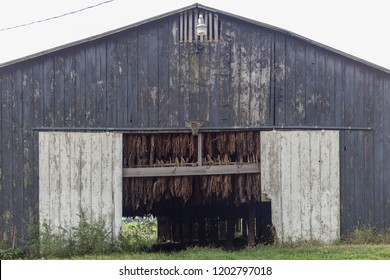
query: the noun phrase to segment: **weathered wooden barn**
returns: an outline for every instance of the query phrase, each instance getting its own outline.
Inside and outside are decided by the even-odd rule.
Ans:
[[[20,245],[26,234],[27,218],[30,212],[42,222],[49,221],[56,228],[77,225],[81,208],[92,218],[102,217],[117,235],[122,216],[142,215],[150,213],[159,217],[159,238],[180,241],[232,239],[237,219],[243,219],[242,227],[250,245],[267,235],[272,225],[277,238],[282,241],[310,240],[333,241],[358,226],[372,226],[379,230],[390,228],[390,70],[386,69],[281,29],[201,5],[195,4],[117,30],[0,65],[0,214],[1,238],[11,244]],[[199,15],[204,17],[206,29],[205,35],[196,35]]]

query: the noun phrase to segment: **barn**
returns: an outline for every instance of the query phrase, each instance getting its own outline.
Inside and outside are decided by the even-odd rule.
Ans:
[[[230,245],[238,227],[250,246],[272,235],[281,242],[307,240],[331,242],[340,238],[356,227],[369,226],[381,231],[390,228],[390,70],[378,66],[285,30],[199,4],[195,4],[119,29],[0,65],[0,225],[1,239],[9,244],[20,244],[26,236],[28,214],[37,217],[40,225],[48,221],[55,228],[70,228],[78,223],[83,210],[90,219],[103,218],[114,234],[119,234],[122,217],[151,214],[158,218],[159,237],[161,241],[197,242],[202,243],[224,240]]]

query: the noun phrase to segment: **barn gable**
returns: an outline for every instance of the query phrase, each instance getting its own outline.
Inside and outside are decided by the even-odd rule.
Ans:
[[[31,210],[35,216],[40,214],[39,195],[41,190],[39,133],[60,132],[110,132],[135,135],[148,135],[166,133],[191,133],[185,122],[202,120],[202,127],[198,130],[207,138],[209,133],[258,133],[260,139],[260,131],[274,130],[279,132],[314,133],[319,130],[336,131],[338,144],[339,175],[330,179],[339,181],[339,230],[343,235],[358,225],[368,225],[384,231],[390,224],[390,190],[388,186],[390,171],[389,115],[390,101],[390,76],[388,70],[301,37],[293,33],[207,7],[196,4],[130,26],[39,54],[0,65],[0,189],[2,194],[0,231],[3,239],[11,243],[22,239],[26,231],[26,218]],[[205,37],[194,35],[199,13],[205,17],[208,30]],[[261,180],[254,181],[261,195],[271,173],[264,174],[259,172]],[[259,148],[258,164],[262,173],[266,155]],[[162,160],[149,154],[148,160]],[[275,184],[286,194],[283,184]],[[127,159],[123,156],[121,162],[124,166]],[[235,156],[234,161],[240,163],[241,159]],[[125,156],[125,145],[121,150]]]

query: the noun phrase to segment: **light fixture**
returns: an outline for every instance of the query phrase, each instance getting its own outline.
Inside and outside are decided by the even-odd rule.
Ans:
[[[196,34],[199,36],[203,36],[207,34],[207,27],[206,25],[202,14],[200,14],[198,19],[198,23],[196,27]]]

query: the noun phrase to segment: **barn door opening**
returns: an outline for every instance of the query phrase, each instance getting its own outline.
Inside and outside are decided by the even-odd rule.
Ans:
[[[145,134],[125,134],[123,142],[123,160],[124,164],[123,175],[123,214],[130,216],[150,213],[158,218],[159,240],[166,241],[205,244],[225,242],[228,247],[232,246],[237,232],[242,233],[250,246],[255,244],[260,238],[259,233],[265,238],[270,236],[264,233],[271,228],[270,213],[270,207],[264,207],[268,202],[261,202],[260,171],[260,132],[244,131],[242,132],[213,132],[196,135],[189,133]],[[269,210],[269,215],[264,212]]]

